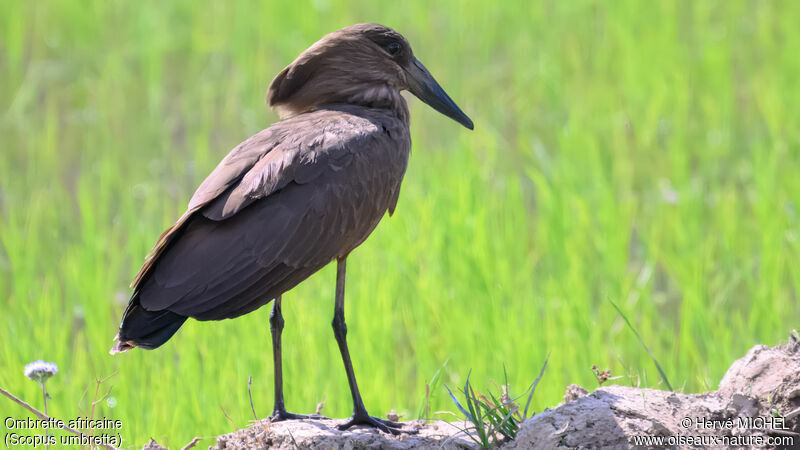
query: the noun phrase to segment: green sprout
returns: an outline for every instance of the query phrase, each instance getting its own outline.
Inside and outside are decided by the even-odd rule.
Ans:
[[[464,420],[472,424],[463,429],[458,428],[483,448],[488,448],[514,439],[522,422],[528,418],[529,407],[535,390],[545,371],[549,354],[542,367],[538,376],[528,388],[516,398],[511,395],[506,371],[504,366],[504,383],[501,387],[495,384],[496,392],[487,391],[488,397],[480,392],[475,390],[470,383],[471,370],[468,375],[463,390],[465,408],[446,384],[445,387],[459,411],[464,415]],[[516,401],[528,394],[524,409],[520,410],[520,404]],[[531,417],[536,414],[532,412]]]

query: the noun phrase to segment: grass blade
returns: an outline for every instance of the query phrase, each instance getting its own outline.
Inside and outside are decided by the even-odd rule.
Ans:
[[[617,311],[634,334],[637,338],[648,354],[654,363],[662,379],[665,383],[667,387],[671,392],[673,389],[667,378],[666,374],[657,360],[645,343],[637,331],[622,311],[611,299],[608,300],[611,304]]]
[[[544,373],[548,363],[550,354],[548,354],[542,367],[539,374],[532,384],[530,388],[530,392],[524,410],[522,420],[524,421],[528,417],[527,414],[529,407],[531,401],[536,388],[542,377]]]
[[[423,417],[428,415],[428,409],[430,405],[430,401],[432,397],[434,392],[436,392],[441,381],[441,375],[443,371],[449,362],[449,357],[442,365],[434,374],[428,386],[428,390],[430,397],[426,396],[422,401],[419,408],[418,413],[418,418],[420,419],[425,418],[426,420],[430,417]]]
[[[445,388],[446,388],[451,398],[454,402],[460,411],[472,422],[474,422],[474,419],[470,413],[465,409],[454,395],[447,385],[445,383]]]

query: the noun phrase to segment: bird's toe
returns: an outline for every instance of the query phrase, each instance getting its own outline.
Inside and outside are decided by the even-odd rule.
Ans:
[[[321,415],[315,414],[306,415],[304,414],[297,414],[293,413],[283,410],[275,410],[269,418],[270,422],[276,422],[288,420],[298,420],[313,419],[317,420],[322,419],[326,419],[326,417]]]
[[[404,424],[403,423],[386,420],[366,415],[355,415],[347,422],[337,427],[339,430],[344,431],[354,426],[363,425],[376,428],[388,434],[397,435],[402,433],[413,434],[419,433],[417,429],[403,429]]]

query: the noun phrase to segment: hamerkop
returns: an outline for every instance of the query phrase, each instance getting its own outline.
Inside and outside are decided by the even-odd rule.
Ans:
[[[335,259],[337,268],[333,330],[340,349],[354,403],[354,415],[341,429],[364,423],[395,434],[399,432],[401,424],[369,416],[360,396],[347,347],[344,302],[346,257],[367,238],[387,211],[393,214],[410,153],[409,112],[401,91],[407,90],[438,111],[472,130],[473,124],[414,56],[407,40],[395,30],[376,24],[358,24],[330,33],[305,51],[270,83],[267,100],[283,119],[235,147],[202,183],[189,202],[187,211],[159,239],[132,284],[134,291],[123,316],[113,354],[137,347],[155,349],[167,341],[189,317],[202,321],[233,318],[255,310],[274,300],[270,317],[275,377],[275,402],[272,420],[309,417],[286,412],[282,391],[281,334],[284,325],[280,296]]]

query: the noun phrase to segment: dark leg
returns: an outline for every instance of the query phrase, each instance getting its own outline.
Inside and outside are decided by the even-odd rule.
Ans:
[[[281,309],[281,297],[279,296],[274,301],[273,307],[269,319],[272,338],[274,370],[274,384],[275,400],[273,413],[270,417],[271,422],[275,422],[290,419],[322,418],[322,416],[314,415],[303,415],[290,413],[285,410],[283,392],[281,342],[281,336],[284,325],[284,321]]]
[[[351,362],[346,340],[347,329],[344,317],[344,297],[346,262],[346,257],[338,260],[334,317],[332,323],[334,332],[343,360],[354,404],[354,414],[348,422],[337,427],[341,430],[345,430],[355,425],[366,425],[378,428],[382,431],[396,435],[402,432],[415,433],[416,430],[411,431],[399,429],[403,424],[369,416],[363,404],[357,384]]]

